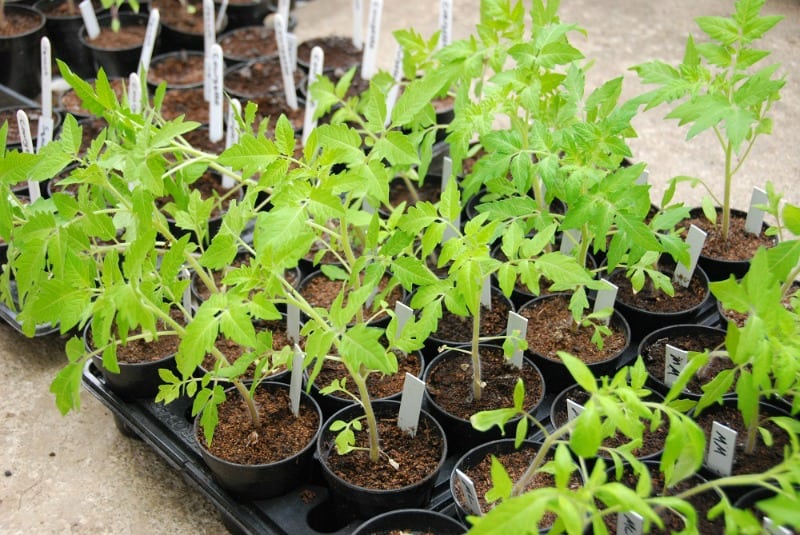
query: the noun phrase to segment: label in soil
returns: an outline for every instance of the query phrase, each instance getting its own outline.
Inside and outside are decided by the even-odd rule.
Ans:
[[[302,389],[304,354],[296,343],[295,346],[295,351],[292,362],[292,369],[290,379],[290,395],[291,409],[295,417],[299,415],[300,402]]]
[[[226,149],[238,143],[240,134],[239,125],[236,117],[241,115],[241,105],[239,100],[235,98],[230,99],[226,120]],[[225,177],[223,174],[223,187],[233,187],[233,185],[229,186],[224,186]],[[227,180],[231,180],[229,176]]]
[[[321,47],[315,46],[311,51],[308,77],[307,94],[302,141],[303,145],[305,145],[310,134],[317,124],[317,120],[314,116],[317,108],[317,101],[311,97],[311,87],[323,71],[324,63],[324,52]]]
[[[224,135],[223,120],[223,105],[224,101],[223,88],[223,53],[220,45],[215,43],[212,47],[211,52],[211,82],[209,98],[209,140],[214,143],[222,140]]]
[[[286,304],[287,318],[287,334],[290,340],[294,342],[299,341],[300,321],[300,313],[298,308],[292,304]]]
[[[440,37],[439,44],[441,48],[450,44],[452,39],[453,13],[452,4],[452,0],[440,0],[439,24],[440,32]]]
[[[83,0],[79,5],[79,7],[89,40],[92,40],[98,37],[100,33],[100,29],[98,21],[95,14],[94,7],[91,0]]]
[[[354,47],[360,50],[363,48],[363,0],[353,0],[353,17],[352,34],[353,32],[352,40]]]
[[[785,527],[778,525],[768,517],[764,516],[762,524],[762,533],[765,535],[793,535],[793,531]]]
[[[492,290],[491,281],[488,275],[482,282],[481,289],[480,302],[481,306],[491,310],[492,306]]]
[[[673,282],[685,288],[689,286],[697,265],[698,260],[706,238],[707,234],[695,225],[691,225],[687,235],[686,240],[689,246],[690,262],[689,267],[679,262],[674,271],[673,278]]]
[[[672,386],[688,363],[688,351],[683,350],[671,345],[666,344],[665,349],[665,361],[664,382],[668,387]]]
[[[40,46],[41,50],[40,62],[41,64],[41,116],[38,121],[37,140],[37,152],[48,143],[52,140],[53,132],[52,101],[52,70],[51,47],[48,37],[42,37]]]
[[[764,217],[764,210],[758,207],[768,203],[768,198],[766,192],[762,189],[754,186],[745,223],[745,231],[752,234],[760,234]]]
[[[568,421],[570,422],[579,416],[584,411],[584,406],[570,399],[566,399],[567,413]]]
[[[298,54],[299,40],[294,32],[287,32],[287,41],[289,54],[290,64],[293,72],[297,71],[297,60]]]
[[[735,447],[737,435],[736,431],[720,423],[715,421],[712,425],[711,433],[705,463],[707,468],[719,476],[724,477],[731,475],[734,459]]]
[[[643,517],[637,513],[631,511],[618,514],[617,519],[616,535],[638,535],[643,533]]]
[[[211,72],[212,68],[211,61],[211,50],[216,41],[216,36],[214,14],[214,7],[213,0],[203,0],[203,16],[205,67],[204,88],[204,98],[208,101],[211,97]]]
[[[593,310],[595,313],[605,309],[611,308],[613,310],[618,290],[617,286],[607,280],[602,280],[606,288],[597,291]],[[603,319],[603,321],[607,326],[611,316]]]
[[[508,336],[524,341],[526,339],[528,319],[514,312],[510,312],[508,319],[506,332]],[[508,361],[518,369],[522,369],[524,349],[517,347],[516,348]]]
[[[223,28],[225,21],[225,17],[227,10],[229,2],[228,0],[222,0],[219,11],[216,18],[215,25],[215,31],[220,32]]]
[[[362,58],[361,75],[362,79],[369,80],[374,75],[376,68],[377,52],[380,35],[381,20],[383,0],[371,0],[367,26],[367,35]]]
[[[465,499],[464,507],[470,514],[482,516],[482,512],[479,499],[473,482],[465,473],[458,469],[455,469],[457,483],[461,489]]]
[[[290,16],[290,0],[278,0],[277,12],[284,20],[288,24]]]
[[[184,280],[189,280],[190,282],[186,287],[183,293],[182,298],[182,304],[185,311],[190,312],[193,310],[193,302],[191,290],[191,277],[190,273],[187,269],[183,269],[181,273]]]
[[[425,388],[425,382],[406,372],[402,393],[397,424],[400,429],[414,436],[417,430],[419,419]]]
[[[647,185],[649,181],[649,171],[645,169],[637,179],[635,183],[637,185]]]
[[[276,14],[274,18],[274,25],[283,82],[285,96],[287,104],[292,110],[296,110],[298,106],[294,78],[288,46],[286,25],[285,20],[280,14]]]
[[[23,152],[33,154],[34,152],[28,116],[23,110],[17,110],[17,117],[20,141]],[[32,204],[34,202],[41,196],[39,184],[36,180],[28,180],[29,199]]]
[[[398,44],[396,51],[392,71],[392,76],[396,83],[390,88],[386,98],[386,117],[385,126],[391,125],[391,115],[399,94],[400,86],[403,76],[402,64],[404,55],[402,47]]]
[[[150,10],[150,12],[144,38],[143,45],[140,56],[139,65],[146,72],[149,68],[159,28],[160,15],[158,9],[154,8]]]
[[[141,84],[139,76],[135,73],[131,73],[129,77],[128,88],[128,102],[131,112],[135,113],[139,113],[141,110],[142,99],[141,92]]]
[[[560,248],[560,252],[567,255],[578,245],[580,244],[580,233],[578,229],[569,229],[564,231],[561,239]]]
[[[395,315],[397,319],[397,328],[395,336],[396,338],[400,338],[402,334],[404,328],[407,322],[413,315],[413,310],[409,307],[403,303],[398,301],[395,306]]]

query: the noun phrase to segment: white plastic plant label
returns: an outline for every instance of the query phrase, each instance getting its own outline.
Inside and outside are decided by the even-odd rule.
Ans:
[[[380,36],[381,19],[382,13],[383,0],[371,0],[368,18],[366,40],[363,50],[361,72],[362,79],[367,80],[371,79],[376,71],[377,52]]]
[[[584,406],[570,399],[566,399],[567,412],[568,422],[570,422],[579,416],[584,411]]]
[[[492,288],[490,278],[487,276],[482,282],[481,287],[480,302],[481,306],[489,310],[493,309],[492,308]]]
[[[617,520],[616,535],[639,535],[643,533],[643,517],[637,513],[632,511],[625,512],[617,514]]]
[[[297,72],[297,56],[298,52],[299,42],[298,38],[296,34],[292,32],[287,32],[287,45],[289,53],[289,61],[293,72]]]
[[[38,151],[52,140],[53,132],[52,79],[52,69],[51,46],[48,37],[42,37],[40,46],[41,50],[41,115],[38,122],[36,147]]]
[[[403,70],[402,66],[403,62],[404,54],[402,47],[398,44],[392,69],[392,75],[395,83],[389,90],[386,97],[386,117],[385,126],[391,125],[391,115],[399,94],[400,86],[403,76]]]
[[[287,335],[292,342],[298,342],[300,338],[300,313],[298,308],[290,303],[286,305],[287,315]]]
[[[607,280],[602,280],[606,288],[597,291],[593,311],[597,312],[604,309],[612,308],[613,310],[618,290],[617,286]],[[603,320],[606,325],[609,323],[610,317]]]
[[[514,337],[525,340],[527,333],[528,319],[514,312],[510,312],[507,323],[506,335],[510,337]],[[508,361],[518,369],[522,369],[524,351],[520,348],[516,348]]]
[[[222,0],[219,11],[218,11],[215,22],[215,32],[219,32],[222,31],[225,20],[226,15],[229,2],[228,0]]]
[[[211,62],[211,82],[209,98],[209,140],[215,143],[222,140],[224,136],[223,117],[223,107],[224,103],[223,86],[223,53],[220,45],[215,43],[212,47],[210,56]]]
[[[480,516],[483,514],[481,508],[479,499],[473,481],[462,471],[456,468],[455,471],[457,482],[465,498],[465,509],[471,514]]]
[[[637,179],[635,183],[637,185],[647,185],[649,181],[649,171],[645,169]]]
[[[99,36],[100,32],[100,28],[94,9],[94,7],[91,0],[83,0],[79,5],[79,9],[86,29],[87,35],[90,40],[93,40]]]
[[[764,218],[764,210],[757,207],[760,205],[766,205],[768,202],[768,197],[766,193],[763,189],[754,186],[745,223],[745,231],[751,234],[760,234]]]
[[[403,303],[398,301],[395,306],[395,315],[397,319],[397,328],[395,336],[398,338],[401,336],[404,329],[408,321],[413,315],[413,309],[412,309]]]
[[[793,531],[785,527],[776,524],[773,520],[764,515],[762,523],[762,533],[765,535],[793,535]]]
[[[191,276],[189,270],[184,268],[181,272],[182,276],[185,280],[189,280],[190,282],[185,289],[182,296],[182,305],[184,309],[186,314],[190,315],[194,305],[191,290]]]
[[[34,150],[29,121],[28,117],[24,110],[17,110],[17,118],[19,133],[21,147],[23,152],[33,154]],[[39,184],[37,181],[32,180],[28,180],[29,199],[31,203],[35,202],[41,195]]]
[[[355,48],[361,50],[363,46],[363,0],[353,0],[353,14],[352,37],[352,41]]]
[[[402,392],[397,424],[400,429],[414,436],[418,427],[420,413],[425,390],[425,382],[411,374],[406,373]]]
[[[452,40],[453,14],[453,4],[452,0],[440,0],[439,23],[440,35],[439,46],[442,47],[449,45]]]
[[[321,47],[315,46],[311,51],[308,77],[307,94],[302,141],[303,145],[305,145],[311,132],[317,125],[317,119],[314,117],[316,112],[317,106],[316,100],[311,97],[311,86],[323,72],[324,62],[324,52]]]
[[[281,16],[288,25],[288,23],[290,16],[290,0],[278,0],[277,14]]]
[[[145,73],[149,70],[151,59],[159,29],[160,14],[158,8],[152,8],[150,12],[147,25],[139,62],[140,69],[144,69]]]
[[[687,235],[686,241],[689,245],[690,263],[688,267],[680,263],[676,266],[673,277],[673,282],[685,288],[688,287],[694,274],[701,251],[706,238],[707,234],[695,225],[691,225]]]
[[[226,118],[226,142],[225,147],[229,148],[239,142],[240,130],[237,118],[241,113],[241,105],[239,99],[232,98],[229,102],[228,112]]]
[[[292,361],[292,368],[290,378],[290,399],[292,412],[295,416],[299,415],[300,402],[301,398],[303,374],[304,354],[296,343],[294,346],[295,350]]]
[[[724,477],[731,475],[734,459],[735,447],[737,436],[736,431],[720,423],[715,421],[712,426],[706,458],[706,467],[719,476]]]
[[[140,114],[142,106],[141,84],[140,79],[137,73],[132,73],[129,75],[128,88],[128,102],[131,112]]]
[[[291,61],[289,55],[286,25],[285,20],[279,12],[274,18],[274,26],[276,39],[277,43],[285,96],[287,103],[292,110],[296,110],[298,106],[293,72],[291,66]]]
[[[212,71],[211,58],[212,48],[216,41],[214,6],[213,0],[203,0],[203,13],[204,47],[204,64],[205,68],[204,85],[204,97],[207,101],[211,99]]]
[[[563,232],[560,245],[560,251],[562,254],[569,255],[574,248],[580,244],[581,235],[579,229],[568,229]]]
[[[668,387],[672,386],[688,363],[688,351],[683,350],[669,344],[666,344],[665,349],[665,361],[664,382]]]

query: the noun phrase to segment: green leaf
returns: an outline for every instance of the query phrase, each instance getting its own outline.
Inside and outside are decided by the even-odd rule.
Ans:
[[[373,150],[377,158],[385,158],[394,166],[409,166],[419,164],[419,158],[415,146],[407,136],[400,132],[394,131],[390,131],[376,142]]]
[[[486,500],[490,503],[509,498],[514,484],[511,478],[505,468],[493,454],[491,457],[491,467],[490,472],[493,486],[486,494]]]
[[[566,352],[560,351],[557,353],[569,372],[578,384],[588,393],[593,393],[598,391],[597,380],[587,365],[580,359]]]
[[[708,36],[726,46],[731,46],[739,40],[739,30],[735,22],[728,18],[716,16],[702,16],[695,19],[696,23]]]

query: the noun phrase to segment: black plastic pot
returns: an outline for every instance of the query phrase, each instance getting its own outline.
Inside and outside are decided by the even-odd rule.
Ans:
[[[274,29],[260,24],[256,25],[251,22],[249,25],[242,25],[237,27],[233,27],[229,24],[228,30],[217,38],[217,42],[222,46],[225,63],[226,67],[232,67],[237,64],[247,62],[266,57],[273,56],[277,53],[277,44],[274,37]],[[235,55],[225,46],[229,42],[243,42],[251,44],[246,55]],[[267,46],[268,40],[272,41],[273,46]]]
[[[440,470],[444,464],[447,454],[447,445],[444,431],[436,420],[425,411],[421,411],[419,429],[424,426],[440,438],[442,449],[439,463],[434,471],[416,483],[395,489],[382,490],[357,486],[345,480],[331,470],[328,461],[329,457],[337,454],[334,444],[334,433],[330,431],[331,422],[338,420],[350,421],[364,414],[361,405],[351,405],[339,411],[326,421],[317,442],[317,455],[321,465],[323,477],[329,488],[330,494],[338,517],[346,522],[356,518],[366,519],[396,509],[424,507],[428,504]],[[396,420],[401,403],[393,401],[376,401],[371,404],[378,420]],[[422,439],[418,430],[417,438]]]
[[[377,516],[365,522],[356,528],[351,535],[371,535],[387,533],[423,533],[433,535],[459,535],[465,533],[466,527],[453,518],[442,513],[425,509],[400,509],[402,510],[391,511]]]
[[[56,13],[49,13],[53,8],[67,2],[65,0],[40,0],[33,4],[35,8],[45,14],[47,35],[51,42],[53,58],[62,60],[69,66],[72,71],[84,79],[97,76],[89,50],[78,41],[76,37],[83,26],[83,20],[79,12],[72,15],[63,15]]]
[[[549,358],[528,347],[527,353],[542,372],[549,389],[559,391],[575,382],[566,367],[561,361]],[[611,330],[618,330],[624,333],[628,343],[625,347],[610,355],[602,361],[586,363],[596,377],[613,374],[631,342],[631,330],[625,318],[619,312],[615,310],[610,320]],[[522,316],[525,310],[535,306],[543,299],[552,299],[560,297],[569,299],[569,294],[555,293],[539,297],[532,300],[520,307],[519,312]],[[532,325],[529,320],[528,329],[541,329],[546,327]],[[565,346],[564,351],[570,351]]]
[[[265,16],[271,12],[270,7],[267,0],[237,0],[229,2],[226,10],[227,20],[226,28],[228,31],[234,29],[253,24],[259,24],[263,20]],[[218,13],[220,1],[216,7]]]
[[[750,510],[756,516],[760,523],[763,523],[765,514],[758,505],[761,501],[771,499],[776,495],[773,490],[763,487],[759,487],[748,492],[735,501],[734,507],[741,510]],[[791,531],[791,528],[786,527],[789,533],[797,534],[797,530]],[[783,533],[779,531],[767,532],[766,530],[762,533]]]
[[[319,433],[319,429],[312,440],[299,452],[278,462],[266,464],[248,465],[231,462],[211,454],[203,445],[198,442],[203,460],[211,471],[216,482],[223,488],[236,496],[248,499],[266,499],[283,495],[311,479],[314,462],[314,449]],[[321,427],[322,414],[317,404],[309,395],[301,393],[301,411],[309,410],[316,413]],[[289,390],[289,385],[273,382],[262,382],[258,388]],[[194,420],[194,437],[198,436],[200,415]],[[236,395],[235,390],[229,389],[227,395]]]
[[[34,98],[41,92],[40,75],[41,38],[45,35],[45,24],[46,20],[43,14],[32,7],[17,4],[7,5],[3,8],[6,16],[25,16],[39,19],[38,25],[33,29],[19,35],[8,37],[0,37],[0,84],[27,97]]]
[[[651,373],[652,363],[655,358],[661,358],[661,349],[658,350],[659,357],[654,356],[651,352],[655,352],[653,348],[654,344],[664,345],[669,342],[670,337],[686,336],[696,339],[701,336],[714,336],[724,343],[725,337],[725,331],[719,328],[700,324],[679,324],[665,327],[655,330],[644,337],[639,344],[637,354],[641,355],[648,370],[648,383],[655,391],[665,394],[669,389],[663,378]],[[682,396],[687,398],[698,399],[702,392],[689,389],[684,389]],[[675,345],[680,349],[687,349],[677,346],[674,342],[670,345]],[[712,346],[704,349],[714,349]],[[736,395],[731,392],[731,396]]]
[[[102,67],[109,78],[126,78],[133,72],[137,72],[142,49],[143,43],[119,49],[110,49],[100,48],[94,44],[88,38],[85,26],[80,29],[78,36],[81,43],[88,49],[92,59],[94,72]],[[121,26],[141,26],[146,27],[148,20],[147,16],[137,13],[123,12],[119,14]],[[101,29],[111,27],[111,16],[107,14],[97,17]]]
[[[649,333],[655,330],[671,325],[695,323],[712,298],[709,288],[709,278],[703,268],[697,265],[691,284],[699,283],[705,292],[702,301],[688,309],[673,311],[651,311],[633,302],[625,302],[618,296],[615,303],[615,307],[625,318],[629,324],[633,339],[640,340]]]
[[[315,46],[319,46],[323,50],[325,57],[325,64],[323,68],[323,73],[329,75],[337,73],[343,74],[353,67],[360,65],[363,53],[362,51],[357,49],[353,46],[351,38],[339,35],[331,35],[327,36],[311,38],[300,43],[298,47],[298,53],[297,62],[299,67],[306,73],[310,70],[310,55],[311,51]],[[342,61],[337,61],[333,58],[340,54],[343,54]]]
[[[447,411],[436,401],[437,396],[432,390],[431,375],[436,373],[438,367],[445,361],[453,358],[470,359],[461,351],[448,350],[440,354],[430,362],[422,378],[427,385],[425,392],[426,407],[439,422],[445,431],[451,452],[463,452],[479,444],[499,439],[503,436],[513,436],[519,418],[512,419],[504,428],[504,433],[496,426],[486,431],[480,431],[474,428],[469,419],[462,418]],[[540,395],[528,412],[535,415],[546,394],[546,383],[539,369],[529,358],[523,357],[523,366],[531,369],[538,380],[538,385],[529,381],[525,383],[526,393],[526,399],[539,388]],[[506,395],[510,398],[520,372],[509,366],[506,382],[509,390]],[[501,346],[481,345],[481,351],[493,351],[502,355]],[[469,382],[472,377],[471,367],[464,379],[452,379],[460,381],[465,380]],[[443,383],[447,382],[448,378],[443,378]],[[465,345],[459,349],[468,349]],[[498,409],[511,407],[494,407]],[[446,383],[441,387],[446,389]],[[480,358],[484,359],[483,352]],[[483,378],[487,381],[492,379]]]
[[[203,87],[203,71],[204,55],[202,51],[184,50],[179,50],[160,54],[152,58],[148,72],[147,83],[150,90],[154,91],[160,83],[164,82],[169,89],[179,89]],[[187,66],[200,66],[200,75],[198,80],[192,80],[185,76],[178,78],[159,77],[155,71],[159,63],[168,62],[168,61]],[[175,67],[182,70],[183,71],[182,67]]]

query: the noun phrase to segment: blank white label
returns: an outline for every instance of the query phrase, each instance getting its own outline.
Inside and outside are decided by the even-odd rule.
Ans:
[[[720,423],[715,421],[712,426],[706,459],[706,465],[708,469],[720,476],[725,477],[731,475],[734,459],[735,447],[737,435],[736,431]]]
[[[688,352],[668,344],[665,347],[665,361],[664,382],[668,387],[672,386],[688,363]]]
[[[413,315],[413,309],[401,302],[397,302],[395,308],[395,313],[397,320],[397,327],[396,336],[398,339],[401,335],[407,322]]]
[[[528,319],[514,312],[510,312],[508,319],[506,332],[507,336],[515,336],[524,340],[526,339]],[[518,369],[521,369],[523,364],[523,355],[524,351],[520,348],[517,347],[510,358],[510,363]]]
[[[425,388],[425,383],[421,380],[411,374],[406,373],[402,392],[397,425],[402,430],[411,434],[412,436],[416,434]]]
[[[89,38],[91,40],[95,39],[100,33],[100,29],[98,21],[95,14],[94,7],[91,0],[83,0],[79,5],[80,12]]]
[[[295,343],[295,351],[292,362],[292,369],[290,379],[290,395],[291,409],[294,415],[298,416],[299,412],[302,388],[304,354]]]
[[[766,205],[768,202],[768,197],[766,193],[762,188],[754,187],[751,198],[750,204],[745,223],[745,228],[746,232],[757,235],[760,234],[764,217],[764,210],[756,207],[759,205]]]
[[[139,62],[140,68],[144,69],[145,73],[149,68],[159,28],[159,22],[160,16],[157,8],[152,8],[150,12],[147,25]]]
[[[140,78],[137,73],[131,73],[129,77],[128,92],[128,102],[131,112],[140,114],[142,105],[141,86]]]
[[[570,422],[579,416],[584,411],[584,406],[568,398],[566,401],[568,421]]]
[[[685,288],[689,286],[695,270],[707,234],[695,225],[691,225],[687,235],[686,241],[689,245],[690,263],[688,267],[681,263],[678,263],[675,269],[673,277],[673,282]]]
[[[606,287],[606,288],[597,291],[593,311],[597,312],[601,310],[609,308],[613,309],[615,303],[618,290],[617,286],[607,280],[602,280]],[[607,325],[610,320],[610,315],[602,321]]]
[[[560,252],[566,255],[570,254],[575,247],[580,244],[581,235],[579,229],[568,229],[563,232],[560,245]]]
[[[287,334],[292,342],[299,342],[300,322],[300,313],[298,308],[292,304],[286,304],[287,314]]]
[[[317,101],[311,97],[311,87],[323,71],[324,61],[324,51],[319,47],[314,46],[311,52],[308,77],[307,94],[302,141],[304,146],[311,132],[317,126],[317,121],[314,117],[317,107]]]
[[[353,20],[352,31],[353,35],[352,40],[354,47],[360,50],[363,48],[363,0],[353,0]]]
[[[764,516],[762,524],[762,532],[766,535],[792,535],[793,531],[785,527],[778,525],[768,517]]]

